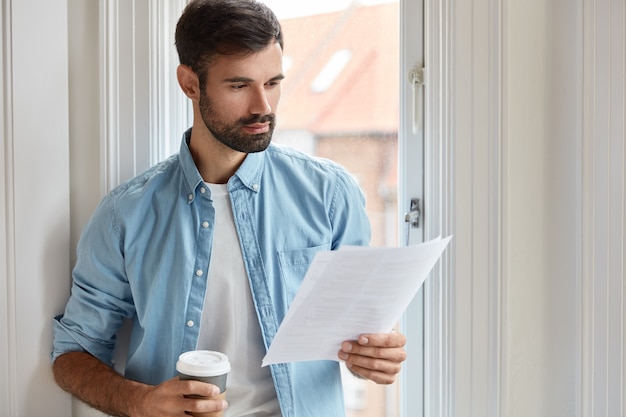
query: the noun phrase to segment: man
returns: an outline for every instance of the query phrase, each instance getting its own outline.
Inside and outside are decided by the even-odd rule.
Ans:
[[[192,128],[184,134],[179,153],[116,188],[104,198],[85,227],[79,243],[71,295],[63,315],[54,321],[53,369],[58,385],[87,403],[113,416],[177,416],[227,409],[227,416],[331,417],[344,415],[338,362],[316,361],[260,367],[261,360],[288,308],[315,252],[347,245],[367,245],[370,232],[362,194],[349,175],[338,165],[270,144],[281,87],[283,39],[279,24],[270,9],[252,0],[200,0],[189,3],[176,27],[176,44],[181,63],[176,74],[181,88],[193,103],[194,117]],[[345,341],[337,355],[353,373],[380,383],[393,383],[405,357],[403,334],[395,333],[363,335],[356,341]],[[198,381],[181,381],[176,377],[175,364],[180,353],[198,348],[224,351],[232,362],[226,401],[214,399],[218,388]],[[125,318],[132,318],[133,325],[124,377],[111,368],[116,332]],[[188,398],[189,394],[206,398]]]

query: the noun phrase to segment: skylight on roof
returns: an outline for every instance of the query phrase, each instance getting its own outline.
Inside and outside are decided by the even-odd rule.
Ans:
[[[294,62],[294,61],[293,57],[289,56],[283,56],[283,74],[286,74],[291,68]]]
[[[349,62],[352,56],[352,51],[349,49],[343,49],[336,52],[325,65],[311,84],[311,91],[315,93],[321,93],[327,91]]]

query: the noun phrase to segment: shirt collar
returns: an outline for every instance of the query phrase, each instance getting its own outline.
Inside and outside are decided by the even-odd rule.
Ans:
[[[262,174],[262,169],[265,158],[265,151],[260,152],[249,153],[233,177],[229,182],[229,188],[234,186],[233,178],[238,178],[241,183],[246,187],[255,192],[258,192],[260,188],[260,182]]]
[[[229,190],[236,185],[233,183],[235,177],[246,187],[255,192],[259,191],[262,173],[265,157],[265,151],[262,152],[251,153],[246,156],[244,161],[234,175],[229,181]],[[183,135],[179,152],[181,167],[189,195],[193,195],[195,190],[203,181],[194,161],[189,148],[189,143],[191,135],[191,129],[188,129]]]

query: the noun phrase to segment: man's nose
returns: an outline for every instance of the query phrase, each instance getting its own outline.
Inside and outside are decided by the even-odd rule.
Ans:
[[[258,89],[260,90],[255,91],[251,100],[250,107],[250,114],[256,114],[263,115],[271,113],[272,109],[267,96],[267,92],[263,89]]]

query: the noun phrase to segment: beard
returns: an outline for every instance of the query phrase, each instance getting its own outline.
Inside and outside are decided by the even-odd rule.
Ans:
[[[207,94],[203,93],[200,97],[199,103],[199,107],[202,118],[207,128],[216,139],[233,150],[244,153],[252,153],[264,151],[269,145],[271,141],[275,125],[275,115],[272,113],[264,115],[254,115],[245,119],[240,119],[232,123],[225,122],[216,114],[213,104]],[[247,134],[242,130],[243,126],[258,123],[264,123],[269,121],[269,129],[267,132],[258,134]]]

